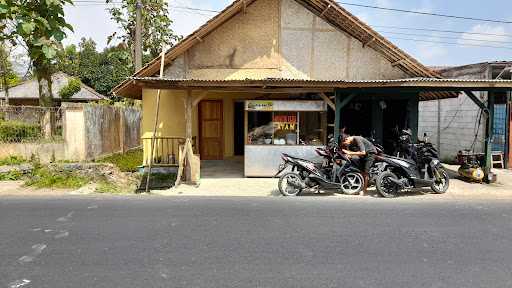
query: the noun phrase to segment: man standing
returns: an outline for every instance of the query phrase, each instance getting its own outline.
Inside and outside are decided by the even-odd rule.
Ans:
[[[364,188],[360,195],[366,195],[369,181],[369,172],[372,166],[375,161],[375,156],[377,153],[377,148],[370,141],[363,137],[359,136],[350,136],[346,134],[341,134],[342,151],[350,157],[359,157],[364,170],[363,169],[364,183]]]

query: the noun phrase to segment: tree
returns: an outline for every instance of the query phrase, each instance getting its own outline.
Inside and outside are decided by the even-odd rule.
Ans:
[[[9,103],[9,88],[19,83],[20,79],[13,69],[10,57],[11,51],[7,44],[2,42],[0,45],[0,90],[5,91],[5,104],[8,105]]]
[[[111,95],[111,90],[116,86],[123,81],[133,73],[133,64],[130,52],[125,45],[121,44],[116,46],[107,48],[100,54],[100,65],[97,71],[97,76],[93,83],[93,87],[99,92],[105,95]]]
[[[80,51],[72,48],[76,45],[71,45],[58,52],[56,67],[60,70],[72,76],[78,77],[84,84],[90,86],[98,92],[104,95],[110,95],[111,90],[117,85],[126,79],[133,71],[133,66],[130,52],[123,43],[116,46],[105,48],[103,52],[96,51],[96,43],[91,39],[87,39],[83,38],[78,46]]]
[[[170,46],[182,38],[175,34],[171,27],[172,21],[168,16],[168,4],[166,0],[141,0],[143,5],[142,12],[142,38],[143,54],[150,55],[151,59],[157,57],[161,52],[162,45]],[[129,47],[131,52],[131,58],[134,59],[134,44],[136,17],[136,4],[137,0],[122,0],[121,6],[116,6],[107,9],[111,15],[111,19],[117,23],[123,32],[122,36],[115,33],[109,37],[109,42],[115,38],[119,39]],[[106,0],[106,3],[111,3],[115,0]]]
[[[63,72],[69,75],[76,76],[78,75],[79,68],[78,64],[79,62],[78,60],[79,56],[76,45],[69,45],[63,49],[59,49],[57,53],[55,66],[55,70]]]
[[[52,83],[51,79],[52,65],[65,34],[66,30],[74,31],[72,27],[64,18],[64,4],[72,4],[72,0],[41,0],[37,1],[25,0],[0,0],[0,19],[5,19],[0,26],[1,33],[0,40],[6,39],[13,40],[19,38],[24,42],[34,69],[35,75],[38,81],[39,89],[39,97],[41,106],[53,106]],[[8,29],[8,23],[13,23],[13,29]]]
[[[92,39],[88,39],[82,38],[79,44],[78,61],[78,75],[83,83],[89,86],[94,86],[93,84],[99,75],[98,70],[100,63],[100,55],[97,50],[96,44]]]

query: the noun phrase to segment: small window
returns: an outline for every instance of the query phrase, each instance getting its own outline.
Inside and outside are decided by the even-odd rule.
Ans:
[[[325,122],[326,113],[322,112],[299,112],[300,126],[300,143],[306,145],[319,146],[325,144],[326,135],[326,131]]]
[[[272,112],[248,112],[248,127],[247,144],[252,145],[268,145],[272,144],[273,134]]]

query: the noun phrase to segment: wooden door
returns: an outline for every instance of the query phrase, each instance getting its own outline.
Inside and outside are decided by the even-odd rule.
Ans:
[[[201,159],[206,160],[222,160],[224,152],[223,146],[224,146],[223,135],[223,105],[221,100],[206,100],[199,103],[199,142]]]

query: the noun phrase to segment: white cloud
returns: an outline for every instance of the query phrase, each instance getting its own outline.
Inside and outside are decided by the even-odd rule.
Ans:
[[[506,42],[508,38],[499,35],[507,34],[506,28],[500,25],[482,24],[478,24],[473,26],[469,31],[461,35],[460,39],[458,41],[459,44],[468,45],[490,45],[495,46],[500,45],[500,42]],[[481,35],[483,34],[494,34],[492,35]]]
[[[105,10],[106,6],[104,5],[77,5],[75,6],[66,6],[65,10],[66,20],[74,27],[74,32],[68,32],[67,37],[64,41],[64,45],[75,44],[79,44],[81,37],[92,38],[97,44],[97,48],[100,50],[107,46],[107,37],[118,30],[117,26],[110,18],[109,13]]]
[[[415,54],[420,62],[425,63],[436,63],[438,64],[443,62],[445,57],[449,54],[449,50],[445,47],[440,44],[432,43],[416,43],[416,50]],[[443,40],[439,38],[431,38],[430,40],[437,42]]]

